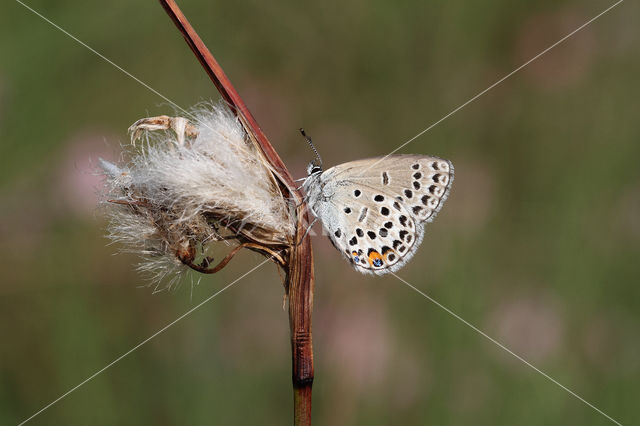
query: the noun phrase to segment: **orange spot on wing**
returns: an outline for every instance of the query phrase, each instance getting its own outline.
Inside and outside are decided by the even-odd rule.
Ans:
[[[374,261],[378,260],[383,261],[383,259],[384,259],[382,255],[376,251],[373,251],[369,254],[368,259],[371,266],[374,266]],[[381,266],[379,265],[378,265],[376,266]]]

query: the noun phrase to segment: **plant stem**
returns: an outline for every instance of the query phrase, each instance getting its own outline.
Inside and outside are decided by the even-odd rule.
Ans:
[[[312,387],[314,376],[311,317],[312,312],[314,288],[314,272],[310,238],[308,235],[291,254],[288,277],[289,286],[289,312],[292,352],[294,403],[294,425],[311,425],[311,417]],[[306,232],[299,223],[297,234]]]
[[[287,273],[285,286],[289,297],[289,316],[292,356],[292,375],[294,395],[294,426],[307,426],[311,424],[311,409],[312,385],[314,376],[311,323],[314,285],[313,259],[310,236],[306,232],[306,224],[310,224],[305,204],[298,207],[296,237],[289,247],[286,269]],[[249,135],[253,138],[276,173],[276,177],[287,193],[285,195],[294,199],[303,199],[286,167],[218,63],[178,7],[174,0],[159,0],[162,6],[175,24],[224,99],[240,119]],[[298,241],[304,235],[303,239]]]

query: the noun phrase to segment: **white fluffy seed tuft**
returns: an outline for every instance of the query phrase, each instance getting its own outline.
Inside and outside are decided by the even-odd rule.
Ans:
[[[138,268],[157,282],[164,277],[179,274],[187,269],[185,265],[204,255],[207,243],[223,240],[249,241],[272,246],[283,246],[292,241],[295,230],[294,213],[282,194],[272,171],[259,150],[248,138],[239,120],[224,106],[209,105],[194,112],[195,119],[191,123],[195,128],[197,136],[185,139],[183,134],[171,132],[147,133],[140,149],[132,151],[128,165],[120,166],[101,160],[101,165],[106,181],[105,199],[109,217],[108,236],[114,242],[123,243],[125,251],[137,253],[145,258]],[[207,264],[213,259],[205,258]],[[176,280],[171,279],[169,286]]]

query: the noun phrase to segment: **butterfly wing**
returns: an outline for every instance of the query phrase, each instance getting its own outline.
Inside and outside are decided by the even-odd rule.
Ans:
[[[321,220],[333,243],[352,263],[360,271],[381,274],[399,269],[412,257],[422,240],[425,223],[433,220],[447,198],[453,179],[453,165],[448,161],[435,157],[419,155],[395,155],[387,157],[372,158],[342,164],[328,170],[319,177],[320,195],[309,200],[312,209]]]

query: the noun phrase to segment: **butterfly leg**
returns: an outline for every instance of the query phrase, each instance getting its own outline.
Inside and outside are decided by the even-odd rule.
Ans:
[[[308,198],[308,197],[309,196],[305,195],[300,202],[296,205],[296,209],[297,209],[307,202]]]
[[[314,224],[317,222],[318,218],[314,218],[310,225],[308,225],[306,229],[304,234],[301,239],[300,239],[298,244],[300,244],[308,234],[311,230]]]
[[[194,138],[198,136],[198,131],[186,118],[180,117],[162,116],[145,118],[138,120],[130,126],[128,130],[131,136],[131,143],[135,145],[136,140],[140,138],[144,132],[160,130],[173,130],[177,136],[178,144],[182,146],[185,142],[185,138]]]

